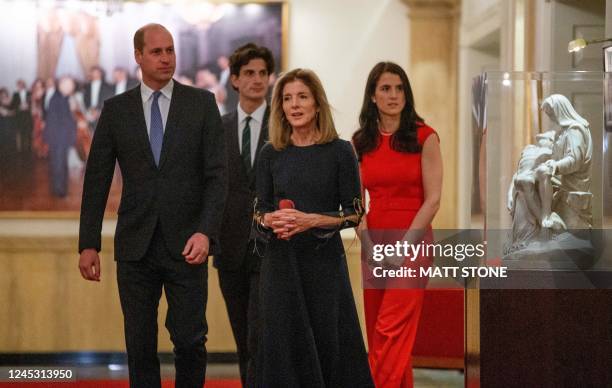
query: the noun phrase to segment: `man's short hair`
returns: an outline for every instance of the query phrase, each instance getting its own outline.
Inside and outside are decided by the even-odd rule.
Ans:
[[[265,63],[268,74],[272,74],[274,71],[274,59],[270,50],[266,47],[262,46],[258,46],[253,43],[248,43],[236,49],[229,58],[230,74],[232,75],[239,76],[241,67],[247,64],[254,59],[262,59]]]
[[[163,25],[156,23],[151,23],[145,25],[141,27],[136,31],[134,35],[133,40],[134,49],[140,51],[142,54],[145,42],[144,40],[145,34],[148,29],[156,28],[160,28],[167,31],[167,30]]]

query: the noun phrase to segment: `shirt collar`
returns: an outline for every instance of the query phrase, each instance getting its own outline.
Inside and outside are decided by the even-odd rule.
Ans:
[[[143,82],[141,82],[141,92],[142,102],[146,102],[150,99],[154,92],[154,90],[148,86]],[[170,100],[172,95],[174,83],[172,78],[164,87],[160,89],[163,96]]]
[[[238,122],[243,123],[247,116],[251,116],[251,120],[259,123],[263,123],[263,118],[267,107],[267,103],[264,99],[264,101],[254,112],[249,115],[242,109],[239,102],[237,107],[238,117]]]

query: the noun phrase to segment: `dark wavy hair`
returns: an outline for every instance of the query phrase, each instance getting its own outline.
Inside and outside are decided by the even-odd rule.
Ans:
[[[385,73],[391,73],[399,76],[402,83],[405,99],[405,105],[401,113],[399,129],[391,136],[391,146],[395,151],[410,153],[420,153],[422,147],[418,144],[417,135],[417,128],[425,121],[415,112],[413,93],[407,76],[404,70],[397,64],[390,62],[378,62],[370,72],[367,81],[361,110],[359,118],[359,124],[360,128],[354,133],[352,140],[360,161],[363,155],[376,149],[379,145],[379,112],[376,104],[372,101],[379,78]]]
[[[258,46],[253,43],[248,43],[236,49],[232,54],[229,59],[230,75],[239,76],[241,68],[249,63],[252,59],[261,59],[265,62],[268,75],[271,75],[274,71],[275,65],[273,56],[270,50],[264,46]],[[231,86],[236,90],[237,90],[233,85]]]

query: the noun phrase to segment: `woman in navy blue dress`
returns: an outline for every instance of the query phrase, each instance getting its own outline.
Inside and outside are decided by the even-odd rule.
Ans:
[[[269,242],[262,263],[260,282],[261,291],[260,309],[262,328],[257,365],[257,387],[373,387],[366,354],[350,283],[345,255],[339,230],[358,225],[362,213],[358,165],[350,143],[338,138],[324,91],[318,78],[312,71],[297,69],[286,74],[278,81],[273,94],[270,123],[270,141],[260,152],[257,170],[257,201],[255,218],[260,231],[268,231]]]

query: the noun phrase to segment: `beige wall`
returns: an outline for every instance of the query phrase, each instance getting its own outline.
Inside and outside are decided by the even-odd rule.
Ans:
[[[456,228],[458,219],[457,170],[457,136],[459,127],[457,121],[457,47],[458,41],[457,30],[459,10],[457,1],[451,0],[405,0],[409,10],[410,62],[409,67],[415,99],[415,107],[428,124],[438,132],[444,165],[444,176],[440,209],[433,222],[435,228]]]
[[[123,323],[116,282],[116,265],[112,258],[112,249],[106,249],[101,258],[102,273],[100,282],[89,282],[82,279],[78,270],[75,252],[76,244],[74,238],[58,237],[0,237],[0,298],[0,352],[124,351]],[[234,352],[235,347],[223,301],[219,290],[217,271],[210,264],[209,271],[207,318],[209,325],[207,348],[209,352]],[[360,273],[360,244],[349,237],[345,242],[353,290],[363,329],[362,296]],[[164,322],[167,306],[162,296],[159,312],[159,349],[163,352],[172,352],[172,347]],[[105,246],[112,247],[112,242],[108,237],[104,242]]]
[[[343,138],[349,139],[357,127],[359,111],[361,107],[366,78],[372,67],[379,61],[394,61],[406,69],[409,56],[407,7],[399,0],[382,0],[378,1],[366,0],[290,0],[289,47],[288,68],[304,67],[313,69],[321,78],[331,103],[335,109],[334,114],[337,127]]]

